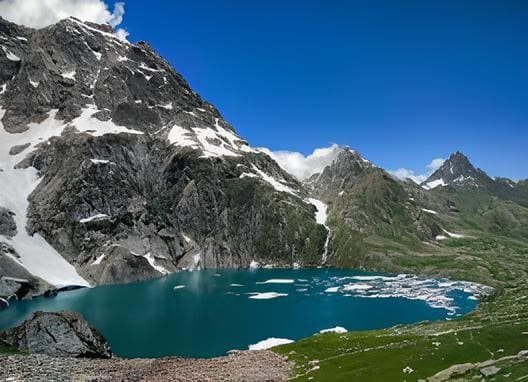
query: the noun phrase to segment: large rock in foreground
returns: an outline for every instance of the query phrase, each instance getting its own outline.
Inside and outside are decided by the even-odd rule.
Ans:
[[[112,355],[111,350],[104,337],[79,314],[72,312],[36,312],[29,319],[19,326],[0,334],[0,341],[26,352],[33,353],[44,353],[52,356],[65,357],[110,358]]]

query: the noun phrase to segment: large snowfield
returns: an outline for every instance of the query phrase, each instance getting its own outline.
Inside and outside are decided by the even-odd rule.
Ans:
[[[45,142],[51,137],[60,135],[64,127],[63,122],[55,119],[56,111],[52,111],[46,120],[38,124],[31,123],[28,130],[22,133],[14,134],[8,133],[0,122],[0,181],[0,206],[5,207],[15,213],[14,219],[17,226],[17,235],[10,239],[2,237],[2,240],[13,246],[20,258],[12,257],[31,273],[58,287],[69,285],[89,286],[89,283],[78,274],[74,267],[70,264],[38,234],[30,236],[26,230],[27,218],[27,210],[29,206],[28,197],[40,182],[36,169],[32,167],[24,169],[15,169],[14,166],[19,162],[40,143]],[[16,155],[9,154],[10,148],[17,145],[22,145],[30,143],[28,148]],[[6,111],[0,109],[0,120]]]

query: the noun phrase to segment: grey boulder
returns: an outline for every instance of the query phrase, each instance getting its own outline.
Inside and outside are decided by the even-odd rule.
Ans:
[[[72,312],[36,312],[27,320],[19,326],[0,334],[0,343],[15,347],[22,351],[32,353],[42,353],[53,356],[60,357],[109,358],[112,356],[111,350],[104,337],[79,314]]]

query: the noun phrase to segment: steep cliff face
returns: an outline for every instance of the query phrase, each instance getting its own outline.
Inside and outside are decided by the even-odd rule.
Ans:
[[[315,207],[303,201],[307,195],[300,183],[280,168],[270,157],[251,148],[233,129],[213,106],[201,99],[177,73],[145,43],[132,44],[117,39],[107,27],[82,22],[69,18],[47,28],[32,30],[0,20],[0,87],[1,136],[0,149],[0,183],[8,186],[0,194],[0,205],[14,215],[15,233],[10,236],[0,232],[0,239],[12,247],[18,263],[33,274],[55,285],[127,282],[161,275],[181,268],[214,267],[247,267],[252,262],[283,264],[317,264],[323,250],[327,230],[315,222]]]

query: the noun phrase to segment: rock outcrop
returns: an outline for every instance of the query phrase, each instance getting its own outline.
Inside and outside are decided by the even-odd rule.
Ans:
[[[16,234],[17,228],[15,222],[13,218],[14,213],[7,209],[0,206],[0,234],[7,237],[11,237]]]
[[[19,299],[28,298],[36,295],[40,295],[52,287],[40,278],[35,277],[30,273],[18,262],[19,256],[12,246],[0,240],[0,299],[4,300],[1,305],[5,308],[9,305],[9,301]]]
[[[62,357],[105,358],[110,358],[112,354],[109,346],[102,335],[93,327],[89,325],[83,317],[76,313],[68,312],[49,313],[45,312],[36,312],[26,321],[19,326],[0,334],[0,342],[24,352],[35,353],[41,353],[53,356]]]

